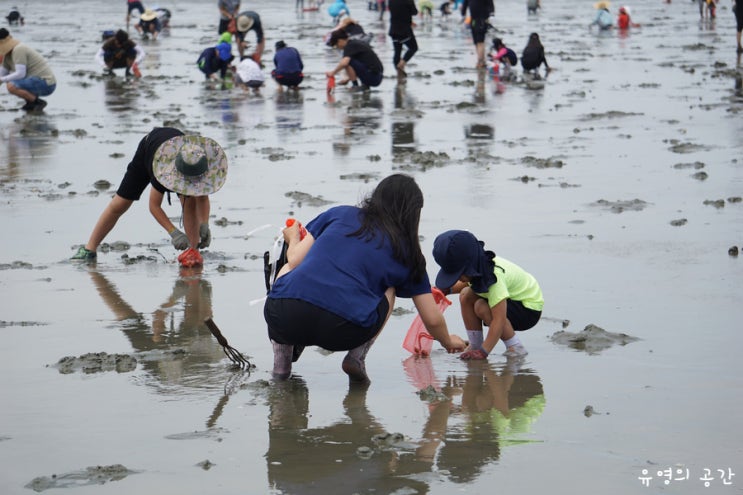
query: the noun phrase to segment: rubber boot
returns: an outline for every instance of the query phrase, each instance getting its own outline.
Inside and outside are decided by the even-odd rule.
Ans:
[[[366,373],[365,366],[365,359],[368,352],[377,337],[375,337],[365,343],[353,349],[349,350],[342,363],[342,369],[349,377],[349,382],[356,383],[361,383],[368,384],[370,381]]]
[[[286,344],[280,344],[272,341],[274,357],[273,377],[279,380],[287,380],[291,374],[293,351],[294,346]]]

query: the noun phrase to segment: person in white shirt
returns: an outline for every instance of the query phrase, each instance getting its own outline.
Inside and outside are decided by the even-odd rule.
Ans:
[[[245,57],[236,65],[235,76],[235,83],[246,89],[252,88],[256,94],[260,89],[264,85],[265,79],[265,75],[259,64],[249,57]]]

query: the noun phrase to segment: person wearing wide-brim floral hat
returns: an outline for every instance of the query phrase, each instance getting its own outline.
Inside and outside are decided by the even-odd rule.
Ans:
[[[80,247],[71,259],[91,261],[96,259],[97,248],[134,201],[138,200],[148,185],[152,186],[149,198],[149,209],[154,218],[168,233],[175,248],[180,250],[205,248],[211,244],[211,234],[208,223],[210,208],[209,195],[218,191],[225,183],[228,165],[225,153],[217,142],[207,137],[185,134],[177,129],[168,127],[155,128],[141,140],[116,193],[99,218],[86,244]],[[161,205],[166,194],[170,205],[170,191],[178,195],[182,209],[182,223],[185,233],[172,223]]]

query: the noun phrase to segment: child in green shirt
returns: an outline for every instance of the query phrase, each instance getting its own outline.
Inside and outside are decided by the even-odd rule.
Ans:
[[[433,253],[435,259],[441,268],[436,278],[436,286],[445,292],[459,293],[462,316],[469,340],[469,347],[460,355],[462,359],[485,359],[501,339],[507,347],[505,355],[510,356],[524,355],[528,353],[514,332],[530,329],[539,321],[544,303],[540,286],[535,278],[516,264],[485,250],[483,242],[478,240],[472,233],[462,230],[451,230],[441,234],[435,239]],[[483,336],[482,324],[488,327],[487,336]]]

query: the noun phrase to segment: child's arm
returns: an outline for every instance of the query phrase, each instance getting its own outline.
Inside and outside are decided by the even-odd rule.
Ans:
[[[468,330],[469,345],[465,352],[461,354],[460,358],[467,360],[484,360],[493,350],[503,335],[507,320],[506,312],[507,306],[507,300],[503,300],[494,306],[486,309],[482,307],[486,305],[486,300],[480,299],[480,310],[476,313],[476,317],[480,318],[488,327],[487,335],[483,338],[483,332],[480,330]]]

